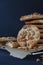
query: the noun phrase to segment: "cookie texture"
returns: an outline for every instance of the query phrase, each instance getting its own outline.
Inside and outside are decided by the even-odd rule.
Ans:
[[[26,47],[30,49],[31,48],[33,48],[36,44],[37,46],[37,44],[40,39],[40,32],[38,28],[34,25],[24,25],[20,31],[18,32],[17,39],[18,44],[22,47]]]

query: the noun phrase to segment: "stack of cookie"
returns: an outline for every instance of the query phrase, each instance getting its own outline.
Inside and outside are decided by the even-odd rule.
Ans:
[[[26,25],[25,24],[19,32],[17,38],[17,40],[19,44],[22,48],[29,48],[30,49],[36,47],[38,44],[39,48],[42,46],[43,46],[43,15],[42,14],[34,13],[30,15],[21,16],[20,21],[25,21]],[[39,47],[39,45],[40,45],[40,46]]]
[[[29,49],[37,49],[37,48],[41,49],[42,48],[43,50],[43,15],[42,14],[34,13],[33,14],[22,16],[21,15],[20,21],[25,21],[26,25],[24,25],[18,33],[16,41],[15,42],[15,38],[11,37],[4,37],[0,38],[1,42],[5,41],[7,46],[10,46],[12,48],[16,48]]]

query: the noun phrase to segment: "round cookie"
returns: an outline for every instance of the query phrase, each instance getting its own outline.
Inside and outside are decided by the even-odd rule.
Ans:
[[[19,32],[17,36],[17,40],[18,44],[22,47],[28,47],[29,49],[34,47],[36,45],[40,38],[40,32],[38,28],[34,25],[24,25],[20,31]]]

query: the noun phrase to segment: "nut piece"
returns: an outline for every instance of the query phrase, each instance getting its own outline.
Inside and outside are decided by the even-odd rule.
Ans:
[[[20,45],[16,42],[14,42],[10,41],[12,42],[8,42],[7,41],[6,46],[8,46],[12,48],[16,48]]]

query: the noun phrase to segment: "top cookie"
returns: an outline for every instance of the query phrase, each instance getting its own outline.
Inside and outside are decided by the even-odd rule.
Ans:
[[[42,14],[34,13],[30,15],[21,16],[20,21],[32,20],[37,19],[42,19],[43,17],[43,15]]]

